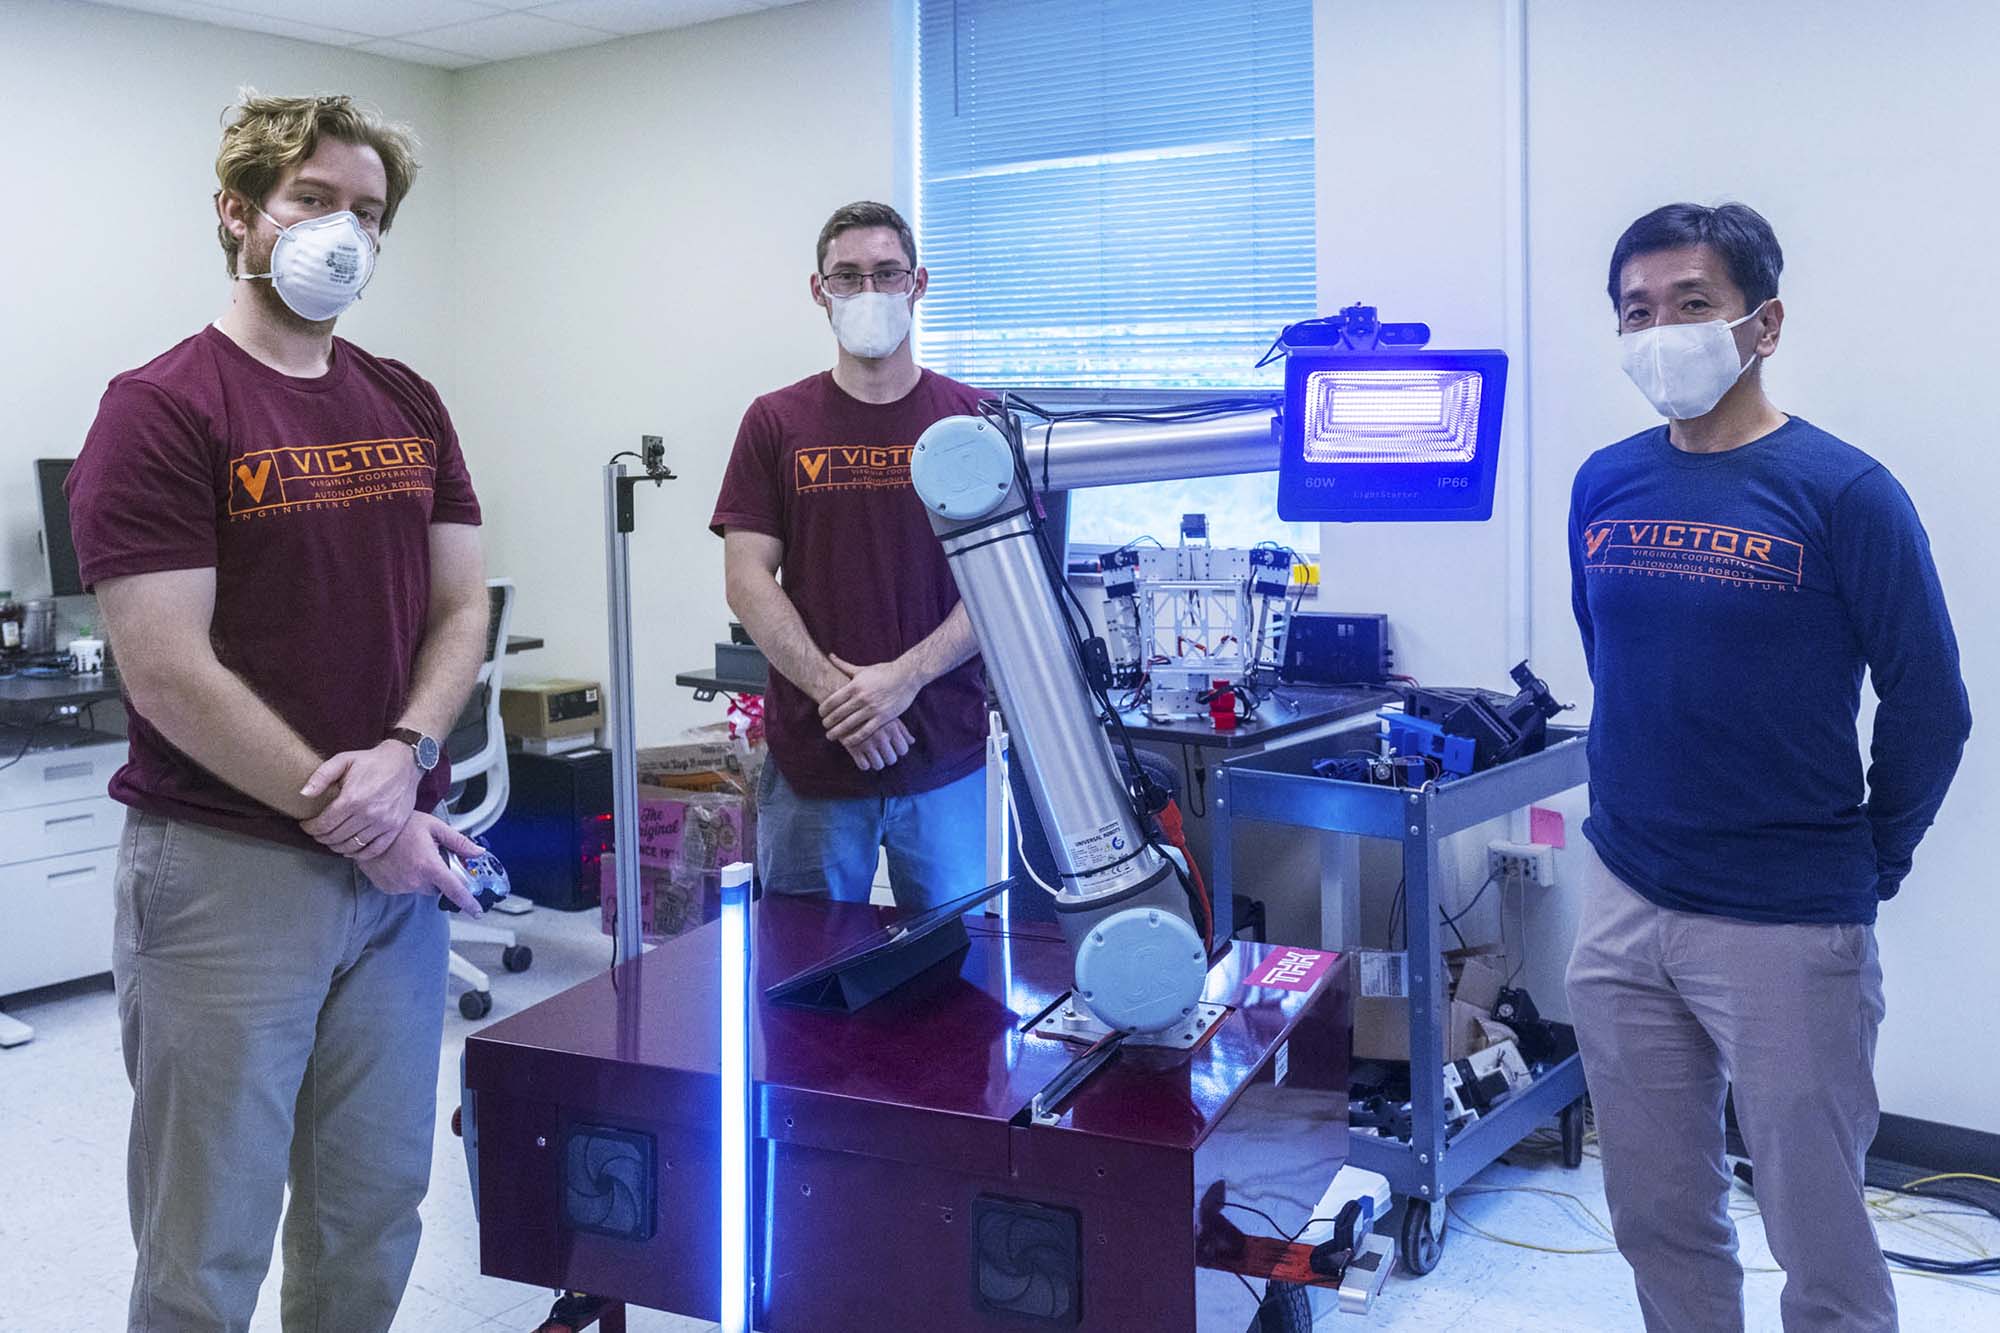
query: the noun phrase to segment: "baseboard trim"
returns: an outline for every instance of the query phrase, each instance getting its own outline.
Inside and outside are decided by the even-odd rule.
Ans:
[[[1869,1155],[1942,1172],[1971,1172],[2000,1177],[2000,1134],[1916,1118],[1884,1113]]]
[[[1877,1135],[1868,1153],[1870,1157],[1940,1172],[1970,1172],[2000,1177],[2000,1134],[1890,1113],[1881,1114]],[[1727,1151],[1732,1155],[1747,1158],[1749,1154],[1738,1129],[1732,1102],[1726,1106]]]

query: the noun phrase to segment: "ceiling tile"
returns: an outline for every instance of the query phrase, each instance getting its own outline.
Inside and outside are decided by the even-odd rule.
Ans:
[[[396,39],[377,39],[357,45],[353,49],[396,59],[451,69],[469,68],[482,63],[477,57],[463,55]]]
[[[494,7],[474,0],[210,0],[219,6],[273,19],[335,27],[376,37],[396,37],[412,32],[478,19],[495,13]]]
[[[327,44],[345,46],[368,40],[368,33],[299,21],[280,16],[253,13],[199,0],[118,0],[110,6],[126,9]],[[326,7],[321,5],[317,11],[323,13]]]
[[[765,6],[757,0],[546,0],[534,11],[538,14],[626,35],[645,33],[758,11]]]
[[[417,43],[491,61],[505,60],[531,54],[565,49],[609,40],[616,34],[556,21],[528,13],[508,13],[427,31],[409,38]]]

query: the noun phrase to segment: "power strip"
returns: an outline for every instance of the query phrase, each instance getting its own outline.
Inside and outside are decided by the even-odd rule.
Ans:
[[[1520,843],[1497,839],[1489,843],[1489,873],[1493,879],[1504,884],[1511,881],[1547,888],[1554,887],[1556,880],[1554,848],[1544,844]]]

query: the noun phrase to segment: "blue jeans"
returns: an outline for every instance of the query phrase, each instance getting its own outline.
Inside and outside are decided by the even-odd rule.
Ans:
[[[891,888],[899,908],[909,913],[975,891],[985,885],[985,778],[982,770],[931,791],[904,796],[815,799],[801,796],[783,779],[775,762],[767,760],[760,775],[757,816],[757,857],[760,880],[767,893],[829,896],[837,901],[867,902],[878,865],[878,849],[886,847]]]

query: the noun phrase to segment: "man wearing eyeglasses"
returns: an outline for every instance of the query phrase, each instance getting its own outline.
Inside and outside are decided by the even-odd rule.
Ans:
[[[970,892],[983,883],[985,691],[975,637],[930,522],[910,483],[910,451],[923,431],[941,418],[972,413],[982,393],[917,365],[909,342],[914,310],[928,287],[911,228],[889,205],[861,201],[836,210],[820,232],[810,290],[837,341],[834,367],[754,400],[741,424],[710,526],[724,539],[727,601],[772,665],[766,712],[770,756],[759,785],[757,860],[766,890],[866,902],[883,848],[898,906],[911,911]]]

